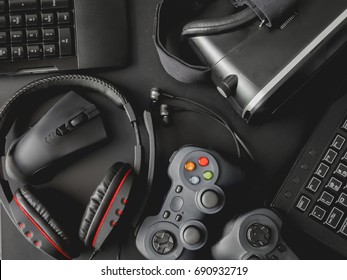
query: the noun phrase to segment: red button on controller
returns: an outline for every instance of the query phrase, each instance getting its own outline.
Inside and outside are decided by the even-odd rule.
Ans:
[[[209,163],[209,161],[207,157],[200,157],[200,159],[198,161],[199,165],[203,167],[207,166]]]

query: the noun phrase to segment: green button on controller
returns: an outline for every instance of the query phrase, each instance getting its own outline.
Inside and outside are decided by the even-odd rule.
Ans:
[[[205,180],[209,180],[208,181],[213,179],[214,175],[215,174],[211,171],[206,171],[203,173],[203,177]]]

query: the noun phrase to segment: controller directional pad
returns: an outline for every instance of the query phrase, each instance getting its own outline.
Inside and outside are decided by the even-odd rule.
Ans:
[[[163,230],[155,233],[153,237],[152,244],[155,251],[159,254],[164,255],[168,254],[174,249],[175,245],[175,240],[172,234],[168,231]]]

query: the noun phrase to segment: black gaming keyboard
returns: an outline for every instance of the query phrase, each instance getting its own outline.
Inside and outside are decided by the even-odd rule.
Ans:
[[[338,252],[347,257],[347,93],[340,99],[334,103],[316,129],[305,147],[301,153],[289,174],[272,204],[273,207],[283,211],[291,222],[304,231]]]
[[[73,1],[67,0],[0,0],[0,60],[22,60],[45,59],[55,57],[60,57],[73,56],[75,52],[74,37],[74,16]]]
[[[19,74],[40,73],[81,69],[119,67],[126,65],[128,51],[127,36],[126,0],[13,0],[0,0],[0,75],[4,74],[8,75]]]

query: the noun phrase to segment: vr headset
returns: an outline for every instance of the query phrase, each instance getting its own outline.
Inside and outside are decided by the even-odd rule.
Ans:
[[[177,5],[184,5],[185,14],[196,15],[208,7],[214,0],[189,1],[185,4],[180,1],[163,0],[158,6],[155,24],[155,33],[154,38],[160,59],[166,71],[173,77],[182,82],[189,83],[207,80],[211,77],[219,92],[238,113],[247,122],[256,117],[273,114],[306,81],[335,54],[344,47],[347,37],[347,2],[343,0],[332,0],[328,6],[324,0],[308,0],[304,1],[290,0],[232,0],[236,13],[226,17],[214,19],[204,19],[186,23],[181,32],[182,43],[187,41],[203,65],[193,65],[187,62],[170,50],[166,39],[171,25],[168,21],[173,19],[173,15],[169,15]]]

